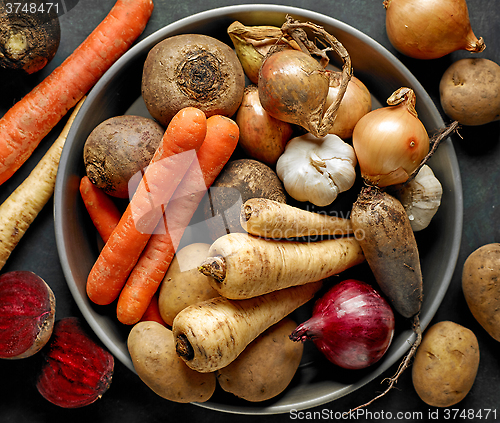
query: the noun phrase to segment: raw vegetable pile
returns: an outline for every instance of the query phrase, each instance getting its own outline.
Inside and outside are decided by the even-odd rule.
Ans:
[[[476,115],[465,110],[477,104],[457,105],[456,84],[447,84],[451,70],[443,75],[440,100],[452,123],[430,136],[415,111],[416,97],[411,87],[400,87],[387,100],[387,105],[372,110],[372,95],[352,69],[350,55],[341,42],[316,24],[300,22],[286,16],[282,27],[246,26],[236,21],[227,28],[232,47],[204,34],[183,34],[165,39],[150,51],[143,69],[142,97],[151,117],[115,116],[99,124],[87,139],[82,158],[86,172],[79,183],[82,200],[100,237],[99,255],[87,278],[87,296],[97,305],[116,308],[116,320],[130,327],[127,346],[138,376],[158,395],[174,402],[207,402],[218,388],[253,403],[274,398],[288,388],[300,364],[305,342],[311,341],[332,365],[348,369],[364,369],[380,361],[391,345],[397,320],[409,322],[417,337],[382,396],[386,394],[411,362],[415,389],[422,400],[431,405],[450,406],[461,400],[472,387],[479,362],[479,348],[472,332],[451,322],[429,330],[424,338],[418,317],[426,296],[415,232],[426,229],[439,209],[443,189],[428,163],[440,142],[463,125],[478,125],[498,120],[500,107],[494,95],[480,97],[492,100]],[[40,164],[51,168],[32,175],[0,208],[0,213],[13,219],[21,213],[15,205],[41,184],[46,192],[20,226],[0,228],[2,265],[52,193],[58,160],[66,135],[86,93],[111,63],[103,63],[89,81],[72,81],[70,100],[45,121],[20,119],[46,91],[53,91],[54,82],[74,73],[77,58],[92,50],[92,35],[74,55],[0,120],[0,182],[7,180],[67,111],[77,105],[54,149]],[[62,321],[40,341],[38,319],[54,314],[55,302],[47,286],[47,296],[41,295],[44,310],[18,314],[1,324],[8,328],[28,318],[32,345],[12,349],[19,332],[1,341],[0,358],[19,358],[38,352],[47,342],[47,363],[37,383],[42,396],[62,407],[78,407],[94,402],[110,385],[114,358],[80,331],[76,321]],[[460,48],[481,52],[485,42],[476,39],[466,24],[464,39],[442,47],[431,38],[435,51],[415,47],[428,41],[400,44],[397,23],[412,0],[386,0],[388,34],[396,49],[421,60],[439,57]],[[490,305],[480,285],[486,281],[475,273],[487,258],[499,266],[499,247],[493,246],[464,267],[464,293],[475,318],[498,340],[498,324],[492,322]],[[61,379],[50,380],[50,366],[63,366],[74,359],[68,346],[79,345],[92,356],[92,367],[83,360],[78,370],[91,376],[79,389],[58,390]],[[465,73],[489,72],[500,87],[499,65],[469,58],[472,63],[453,63]],[[153,6],[150,1],[141,1],[134,7],[143,12],[142,27],[124,40],[112,60],[123,53],[144,28]],[[329,207],[353,190],[356,199],[344,217],[329,215]],[[187,228],[203,223],[211,241],[182,244]],[[450,353],[455,347],[469,364],[466,372],[450,371]],[[13,277],[18,290],[25,290],[25,279],[44,287],[33,275],[3,275]],[[430,373],[423,346],[442,358]],[[349,270],[364,266],[367,280],[349,278]],[[310,317],[297,322],[295,311],[308,303]],[[329,65],[332,53],[341,59],[340,71]],[[133,6],[125,0],[117,2],[116,10]],[[10,154],[9,145],[19,145],[19,155]],[[443,391],[449,383],[455,387],[455,396]],[[9,299],[0,280],[0,297]],[[68,375],[61,380],[77,386]],[[18,139],[26,131],[35,136]],[[445,377],[454,372],[454,381]]]

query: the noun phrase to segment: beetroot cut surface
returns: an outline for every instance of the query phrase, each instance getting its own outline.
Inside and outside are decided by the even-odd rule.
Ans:
[[[48,350],[44,353],[46,361],[37,380],[37,389],[44,398],[56,405],[65,408],[77,408],[91,404],[103,395],[110,386],[114,367],[114,360],[111,354],[91,339],[82,327],[79,319],[75,317],[67,317],[56,322],[51,340],[48,345]]]
[[[11,271],[0,275],[0,358],[9,359],[17,359],[29,357],[39,351],[48,341],[52,333],[55,315],[55,297],[52,291],[45,281],[34,273],[29,271]]]

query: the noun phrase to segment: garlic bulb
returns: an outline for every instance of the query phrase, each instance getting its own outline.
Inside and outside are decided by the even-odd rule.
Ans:
[[[414,179],[407,183],[400,192],[398,196],[408,215],[413,230],[416,231],[422,230],[428,226],[440,206],[442,194],[442,185],[436,177],[431,169],[428,165],[423,165]]]
[[[277,175],[281,180],[288,194],[295,199],[303,202],[308,201],[318,206],[326,206],[332,203],[340,193],[348,190],[353,186],[356,176],[355,168],[357,161],[353,148],[336,135],[330,134],[320,138],[309,133],[289,140],[284,152],[277,161],[276,168]]]

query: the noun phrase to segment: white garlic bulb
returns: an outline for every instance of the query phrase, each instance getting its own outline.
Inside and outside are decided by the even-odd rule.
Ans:
[[[289,141],[284,152],[279,158],[276,165],[276,171],[288,194],[295,199],[303,202],[308,201],[317,206],[326,206],[330,204],[337,198],[338,194],[351,188],[355,182],[356,174],[355,168],[357,161],[353,148],[336,135],[330,134],[320,138],[308,133]]]
[[[413,230],[416,231],[422,230],[428,226],[440,206],[443,191],[441,184],[428,165],[423,165],[414,179],[407,183],[399,193],[399,198],[407,213]]]

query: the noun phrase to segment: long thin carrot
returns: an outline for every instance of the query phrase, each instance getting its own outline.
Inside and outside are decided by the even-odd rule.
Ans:
[[[117,316],[120,322],[127,324],[134,324],[140,319],[152,297],[155,293],[169,267],[184,231],[188,225],[206,191],[213,183],[215,179],[229,159],[236,147],[239,137],[239,128],[232,119],[218,115],[207,118],[207,135],[197,155],[198,160],[187,173],[175,193],[176,200],[170,203],[165,214],[169,231],[163,225],[161,233],[155,233],[150,239],[148,244],[131,273],[119,297],[117,308]],[[200,174],[194,165],[199,165]]]
[[[178,112],[171,121],[157,149],[120,221],[101,251],[94,265],[89,274],[87,282],[87,294],[92,301],[101,305],[109,304],[117,298],[126,281],[129,274],[147,243],[160,219],[163,211],[183,177],[194,160],[199,149],[205,138],[207,125],[205,114],[197,108],[187,107]]]
[[[158,299],[158,295],[154,295],[149,304],[146,310],[140,320],[141,321],[154,321],[161,324],[166,327],[168,327],[167,323],[162,318],[160,313]]]
[[[54,190],[57,171],[62,150],[71,126],[84,100],[82,99],[70,116],[61,133],[30,174],[0,206],[0,268],[1,270],[14,249],[18,244],[31,224],[53,194]]]
[[[0,185],[9,179],[28,158],[43,139],[72,107],[91,89],[104,73],[131,45],[143,31],[151,15],[153,8],[153,0],[118,0],[107,16],[75,51],[58,67],[29,93],[14,105],[0,120]]]
[[[114,229],[117,225],[121,217],[121,213],[120,211],[114,202],[106,193],[91,182],[89,178],[85,175],[81,180],[79,189],[82,199],[94,225],[95,226],[103,241],[106,242]]]

